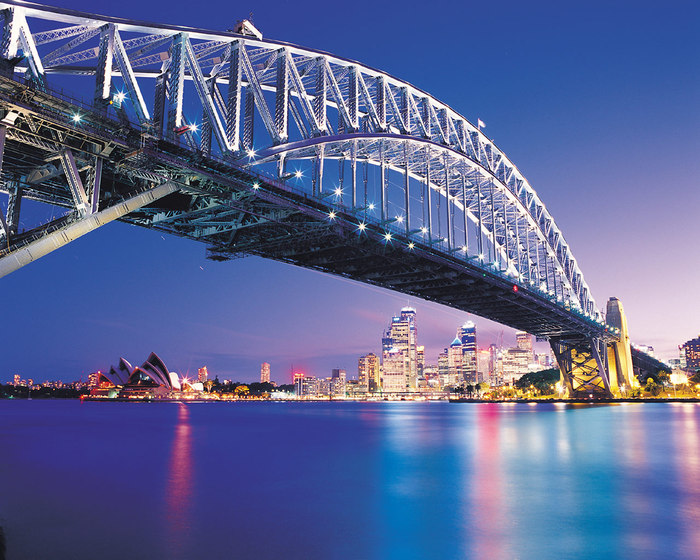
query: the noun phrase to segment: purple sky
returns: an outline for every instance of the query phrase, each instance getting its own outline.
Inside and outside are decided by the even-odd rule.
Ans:
[[[253,10],[255,23],[266,36],[328,51],[386,71],[432,93],[472,120],[483,119],[486,132],[523,172],[562,228],[600,308],[611,295],[620,298],[626,308],[633,342],[653,345],[663,359],[677,356],[677,345],[700,333],[699,279],[700,199],[698,151],[700,147],[700,7],[694,2],[666,2],[662,7],[636,2],[589,2],[573,8],[558,2],[437,3],[359,1],[349,4],[314,1],[207,2],[204,10],[190,3],[125,1],[96,8],[94,1],[74,0],[61,6],[135,19],[224,30]],[[432,363],[463,321],[476,319],[481,347],[494,341],[503,329],[506,344],[513,344],[512,330],[460,312],[387,291],[256,258],[216,264],[205,259],[203,245],[120,224],[112,224],[2,279],[5,329],[0,357],[0,383],[17,373],[38,380],[76,377],[117,362],[120,355],[137,364],[155,350],[171,369],[184,373],[205,364],[222,378],[258,379],[260,361],[270,361],[273,379],[286,383],[291,364],[323,376],[333,367],[344,367],[354,376],[359,354],[379,350],[382,329],[407,301],[418,310],[419,343],[426,345],[426,359]]]

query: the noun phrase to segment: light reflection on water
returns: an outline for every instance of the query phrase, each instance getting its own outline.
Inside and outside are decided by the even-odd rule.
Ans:
[[[695,405],[641,404],[602,406],[415,403],[355,403],[115,404],[62,402],[0,403],[0,523],[6,528],[9,558],[60,559],[245,558],[398,560],[444,558],[487,559],[697,559],[700,546],[700,407]]]
[[[188,406],[184,403],[179,403],[171,454],[168,466],[168,473],[165,491],[165,517],[167,521],[166,530],[167,546],[170,558],[181,557],[188,557],[182,552],[189,550],[192,526],[191,519],[191,506],[194,478],[192,451],[192,429],[189,421],[190,417]]]

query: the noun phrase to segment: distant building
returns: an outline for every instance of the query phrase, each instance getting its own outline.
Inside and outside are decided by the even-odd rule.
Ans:
[[[516,345],[518,349],[528,352],[528,365],[534,362],[533,345],[533,336],[527,332],[519,331],[516,334]]]
[[[405,352],[395,347],[393,347],[388,350],[383,351],[382,378],[382,388],[383,392],[403,392],[407,391],[406,375],[408,358]]]
[[[14,377],[13,385],[15,386],[19,386],[21,383],[21,378],[19,374],[15,374]]]
[[[417,358],[417,374],[419,378],[425,377],[424,371],[425,363],[425,347],[421,345],[422,346],[417,346],[416,352]]]
[[[92,389],[98,386],[99,380],[100,371],[88,374],[88,387]]]
[[[700,369],[700,335],[699,337],[688,341],[682,345],[682,354],[685,359],[685,367],[694,370]]]
[[[449,375],[447,385],[455,387],[463,384],[463,372],[462,367],[463,363],[462,348],[462,342],[457,336],[455,338],[448,348],[448,363]]]
[[[476,325],[470,321],[463,324],[458,333],[459,340],[461,341],[462,353],[462,376],[465,383],[470,384],[474,384],[480,381],[478,377],[477,354]]]
[[[368,354],[360,357],[358,361],[358,381],[359,389],[365,392],[376,392],[380,390],[381,386],[379,357],[373,353]]]
[[[479,349],[477,352],[477,370],[480,383],[481,382],[493,383],[492,379],[491,370],[491,354],[489,350],[485,349]]]
[[[208,371],[206,366],[205,366],[198,369],[198,382],[203,384],[204,383],[208,380]]]
[[[518,348],[510,348],[503,354],[503,378],[506,383],[511,383],[521,377],[529,371],[530,357],[531,359],[530,353],[526,350]]]
[[[260,378],[260,382],[263,383],[270,383],[270,364],[266,362],[261,363]]]
[[[447,387],[450,383],[449,352],[446,347],[438,357],[438,363],[437,365],[440,384],[441,387]]]
[[[310,376],[300,372],[294,372],[294,381],[295,397],[302,399],[317,397],[319,393],[319,380],[314,376]]]
[[[330,380],[329,395],[334,398],[345,398],[346,394],[346,383],[347,377],[345,369],[332,369],[332,375]]]
[[[416,310],[410,307],[404,307],[399,316],[394,316],[382,339],[382,363],[385,376],[389,375],[392,379],[391,383],[393,384],[397,381],[393,378],[403,373],[405,380],[405,385],[402,391],[415,388],[418,375],[418,362],[417,349]],[[400,370],[387,370],[387,358],[391,367],[396,367]],[[397,352],[402,354],[403,360],[398,359]]]

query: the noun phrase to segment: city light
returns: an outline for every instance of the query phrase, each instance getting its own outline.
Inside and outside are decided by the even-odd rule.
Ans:
[[[190,132],[195,133],[198,131],[198,125],[195,123],[191,123],[190,125],[189,123],[189,128]]]
[[[259,189],[260,186],[258,182],[254,182],[256,183],[253,183],[252,188],[255,190]]]
[[[396,218],[397,222],[402,223],[404,218],[402,217],[404,216],[397,216]]]
[[[391,241],[392,237],[391,233],[387,232],[386,234],[385,232],[384,239],[387,241]]]
[[[74,123],[78,123],[81,122],[82,118],[82,116],[81,115],[76,113],[72,116],[72,120]]]
[[[408,248],[410,249],[414,249],[415,245],[413,242],[409,242],[408,244]]]
[[[343,192],[341,188],[339,187],[337,187],[334,192],[336,196],[342,196]]]
[[[334,220],[336,217],[336,213],[334,211],[330,211],[332,212],[329,212],[329,219]]]
[[[301,178],[303,175],[302,171],[301,170],[297,170],[295,173],[295,177],[297,178]]]
[[[370,210],[374,210],[375,208],[375,207],[374,203],[370,203],[368,206],[369,211]]]
[[[426,234],[428,231],[427,227],[424,226],[420,228],[421,232],[424,234]]]
[[[256,154],[255,150],[251,149],[247,150],[247,156],[250,158],[254,158]]]
[[[362,222],[358,224],[358,228],[360,231],[364,231],[366,228],[366,224],[363,222]]]

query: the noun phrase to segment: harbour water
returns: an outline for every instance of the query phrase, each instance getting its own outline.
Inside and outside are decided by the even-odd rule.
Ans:
[[[695,559],[700,557],[700,405],[663,403],[614,405],[394,403],[156,403],[148,404],[33,401],[0,401],[0,525],[5,529],[8,559],[299,559]]]

